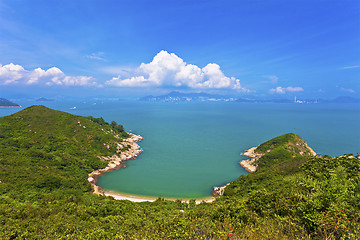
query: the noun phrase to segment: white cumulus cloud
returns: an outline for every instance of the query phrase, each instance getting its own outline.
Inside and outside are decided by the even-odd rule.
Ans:
[[[93,78],[88,76],[69,76],[62,72],[59,68],[55,67],[50,68],[46,70],[39,68],[32,70],[26,70],[20,65],[11,63],[6,65],[0,65],[0,85],[7,85],[16,84],[29,85],[40,84],[50,85],[79,86],[98,85]]]
[[[273,93],[280,94],[284,94],[288,92],[300,92],[305,90],[301,87],[294,87],[288,86],[290,87],[284,87],[278,86],[278,87],[270,89],[269,92],[275,94]]]
[[[214,63],[208,63],[205,67],[201,68],[195,65],[186,63],[179,57],[173,53],[169,53],[163,50],[156,55],[150,63],[143,63],[138,67],[131,71],[127,71],[127,74],[117,76],[106,82],[107,85],[122,87],[139,87],[160,86],[183,87],[202,89],[210,88],[215,89],[227,88],[225,89],[236,89],[240,91],[248,92],[248,90],[240,85],[240,80],[233,77],[228,77],[223,73],[218,64]]]

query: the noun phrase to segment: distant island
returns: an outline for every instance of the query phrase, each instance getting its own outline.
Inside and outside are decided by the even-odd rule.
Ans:
[[[21,106],[8,100],[4,98],[0,98],[0,108],[15,107],[21,107]]]
[[[128,160],[140,153],[136,143],[141,137],[127,133],[122,125],[115,122],[107,123],[103,118],[85,117],[54,110],[41,106],[32,106],[14,114],[0,118],[0,217],[2,225],[0,239],[193,239],[360,239],[359,221],[360,217],[360,157],[349,154],[337,157],[314,155],[315,153],[299,135],[288,133],[269,140],[252,149],[247,164],[254,167],[251,174],[242,175],[236,180],[223,187],[216,188],[217,198],[214,202],[196,204],[195,200],[184,202],[180,200],[170,201],[160,197],[153,202],[136,203],[125,200],[118,200],[104,195],[96,186],[96,176],[119,167],[123,161]]]
[[[54,99],[44,98],[46,97],[42,97],[35,100],[38,102],[45,102],[56,101]]]
[[[173,91],[167,94],[157,96],[149,95],[138,99],[140,101],[155,102],[170,102],[174,103],[179,102],[227,102],[250,103],[287,103],[306,104],[329,103],[360,103],[360,98],[351,97],[347,96],[342,96],[332,99],[321,99],[323,98],[315,99],[303,99],[295,97],[294,99],[279,98],[263,99],[254,96],[242,97],[228,96],[224,95],[212,94],[202,92],[198,93],[185,93],[177,91]]]

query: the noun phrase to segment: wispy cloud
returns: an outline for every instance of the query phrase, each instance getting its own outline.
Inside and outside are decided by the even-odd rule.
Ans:
[[[93,53],[89,55],[86,55],[86,58],[93,60],[106,61],[106,59],[102,56],[104,56],[104,52],[95,52],[97,53]]]
[[[21,65],[11,63],[6,65],[0,65],[0,85],[45,85],[49,86],[53,85],[74,86],[86,86],[97,85],[97,84],[93,77],[85,76],[69,76],[62,72],[59,68],[55,67],[50,68],[46,70],[39,68],[32,70],[28,70],[24,69]]]
[[[108,66],[98,69],[102,72],[113,75],[119,75],[123,77],[128,77],[132,75],[134,71],[134,68],[121,66]]]
[[[354,66],[349,66],[343,67],[340,69],[347,69],[360,68],[360,65],[356,65]]]
[[[266,82],[269,82],[273,84],[277,84],[279,79],[277,76],[273,75],[263,75],[265,76],[262,76],[266,78],[270,80]]]
[[[355,93],[355,90],[347,88],[345,88],[341,87],[340,90],[345,92],[354,93]]]
[[[223,73],[218,64],[214,63],[208,63],[205,67],[201,68],[195,65],[186,63],[179,57],[173,53],[169,53],[163,50],[156,55],[150,63],[143,63],[138,67],[131,70],[129,69],[125,72],[120,73],[119,75],[106,82],[105,84],[120,87],[160,87],[164,86],[179,87],[187,87],[197,89],[233,89],[244,92],[248,92],[249,90],[241,86],[240,80],[233,77],[228,77]]]
[[[284,94],[288,92],[301,92],[305,90],[301,87],[294,87],[288,86],[290,87],[284,87],[278,86],[278,87],[270,89],[269,92],[273,94]]]

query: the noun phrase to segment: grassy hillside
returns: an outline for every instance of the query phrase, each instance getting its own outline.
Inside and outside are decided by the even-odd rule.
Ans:
[[[301,162],[306,159],[307,156],[312,156],[314,152],[309,148],[304,140],[299,136],[292,133],[279,136],[259,145],[254,152],[264,154],[266,154],[259,159],[258,164],[260,170],[270,167],[278,163],[284,164],[288,163],[297,165],[297,162]]]
[[[42,106],[33,106],[15,114],[0,119],[0,239],[248,239],[355,239],[360,237],[359,221],[360,217],[360,161],[350,155],[335,158],[327,157],[311,157],[306,153],[303,140],[295,134],[288,134],[269,141],[259,146],[258,150],[265,154],[260,159],[258,171],[246,176],[241,176],[227,187],[224,195],[215,202],[198,205],[160,200],[153,203],[134,203],[91,194],[91,187],[87,180],[87,174],[95,169],[102,168],[108,164],[99,160],[98,156],[109,156],[116,152],[116,142],[127,136],[122,127],[114,122],[109,124],[100,119],[81,117],[49,109]]]
[[[0,155],[1,161],[0,178],[4,187],[21,188],[23,192],[25,188],[33,188],[36,190],[46,191],[50,190],[59,191],[64,191],[73,190],[75,185],[77,190],[81,189],[86,192],[90,190],[90,186],[87,181],[87,174],[93,170],[106,167],[107,163],[99,160],[98,156],[108,156],[116,153],[116,143],[120,141],[123,137],[127,137],[127,132],[116,132],[111,125],[107,124],[100,125],[85,117],[76,116],[69,114],[49,109],[43,106],[33,106],[14,114],[0,119],[0,144],[1,148]],[[105,145],[109,145],[108,149]]]

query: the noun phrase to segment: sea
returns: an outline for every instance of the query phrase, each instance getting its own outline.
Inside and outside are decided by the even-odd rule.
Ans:
[[[238,163],[245,158],[240,153],[277,136],[287,133],[296,133],[306,140],[309,146],[322,155],[338,156],[344,154],[360,152],[360,104],[307,104],[212,102],[195,102],[177,103],[126,101],[110,101],[93,100],[89,101],[64,101],[42,102],[28,101],[18,102],[23,108],[0,108],[0,116],[10,115],[24,108],[33,105],[44,105],[50,108],[78,115],[85,116],[103,117],[108,122],[115,121],[123,125],[125,129],[145,137],[139,144],[143,151],[136,159],[126,162],[126,167],[104,174],[99,178],[98,183],[105,190],[133,195],[186,199],[193,198],[202,198],[210,196],[214,186],[221,186],[229,182],[236,180],[239,176],[248,174]]]

